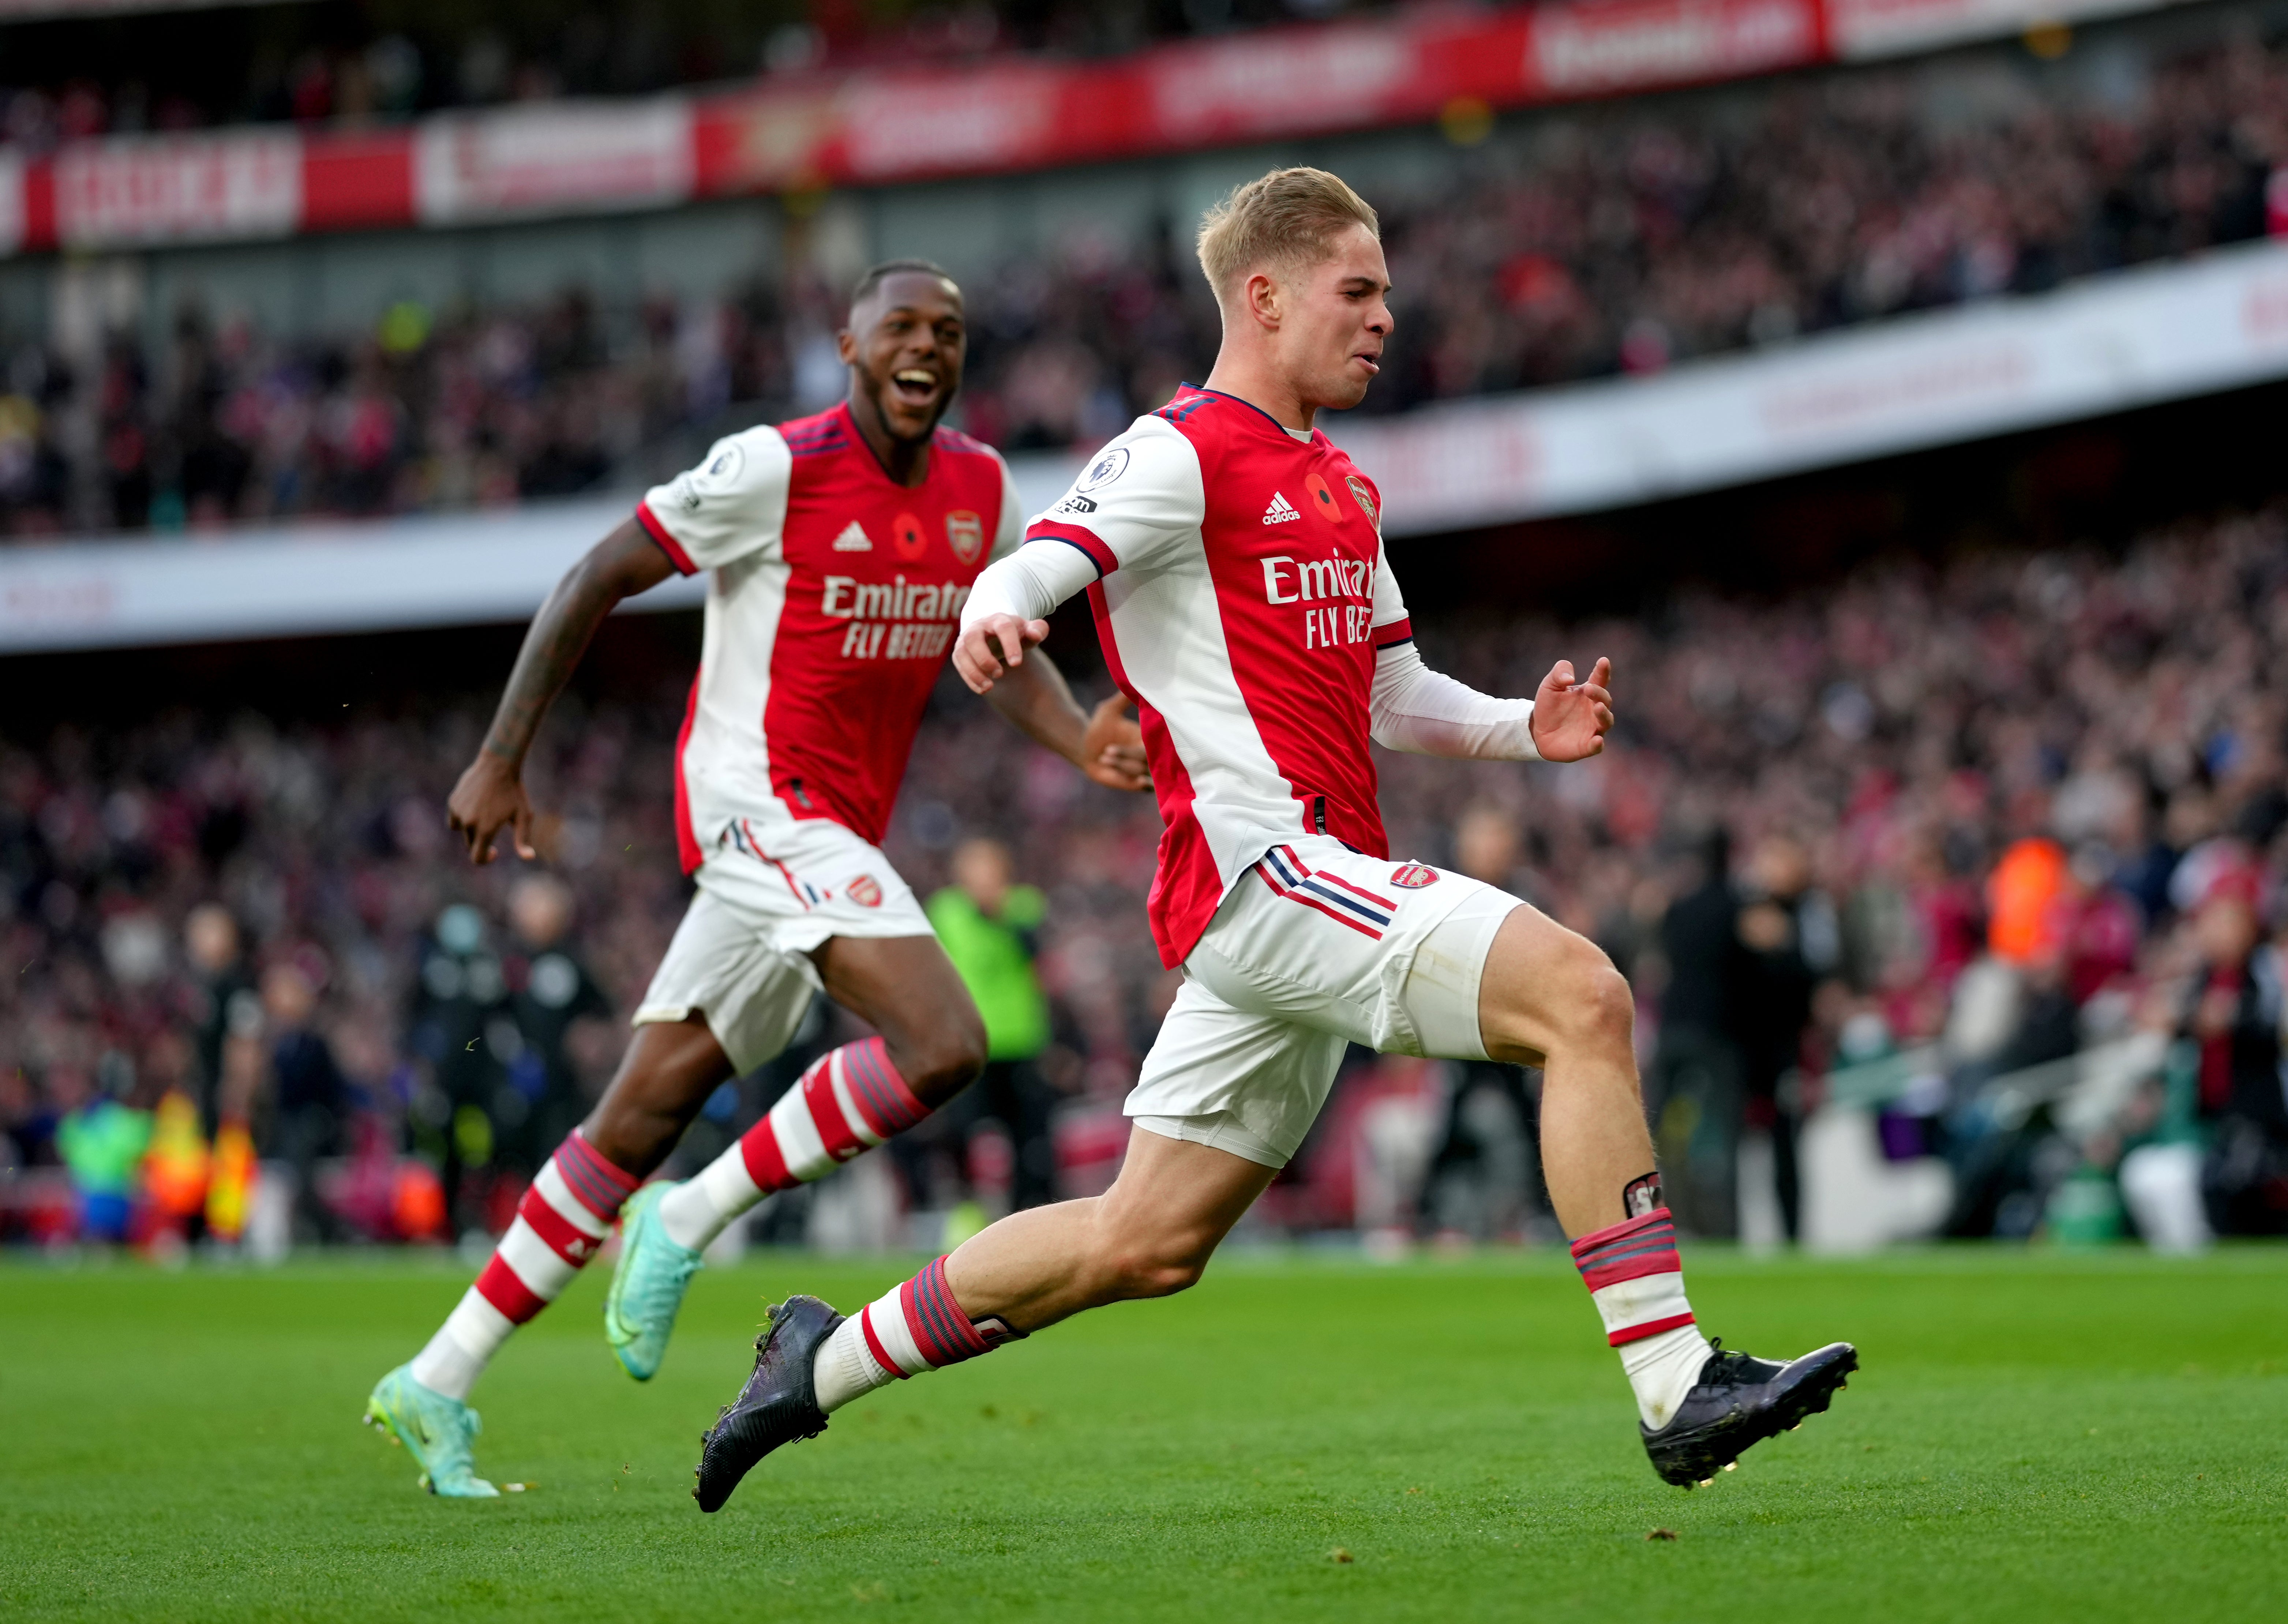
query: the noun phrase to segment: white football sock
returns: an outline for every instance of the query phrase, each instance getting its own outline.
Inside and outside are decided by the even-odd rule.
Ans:
[[[478,1375],[518,1326],[473,1286],[409,1366],[413,1379],[433,1390],[465,1404]]]
[[[677,1185],[661,1198],[657,1211],[663,1232],[678,1245],[695,1252],[704,1251],[729,1224],[760,1201],[765,1193],[751,1176],[741,1145],[735,1142],[697,1175]]]
[[[819,1348],[813,1368],[814,1391],[821,1411],[830,1414],[849,1401],[896,1380],[898,1373],[883,1369],[866,1347],[861,1319],[855,1315],[845,1320]]]
[[[1621,1345],[1618,1349],[1645,1427],[1656,1431],[1666,1425],[1694,1386],[1712,1349],[1696,1325],[1690,1324]]]

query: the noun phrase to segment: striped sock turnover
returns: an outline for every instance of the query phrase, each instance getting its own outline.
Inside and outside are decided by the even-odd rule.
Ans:
[[[830,1413],[851,1399],[893,1381],[977,1357],[1022,1336],[997,1317],[973,1321],[957,1304],[947,1282],[942,1256],[842,1324],[819,1349],[813,1373],[821,1408]]]
[[[443,1325],[413,1362],[412,1377],[433,1389],[465,1402],[478,1375],[516,1327],[530,1320],[552,1301],[601,1246],[621,1206],[641,1181],[610,1163],[576,1129],[545,1164],[519,1204],[516,1218],[480,1275]]]
[[[1686,1298],[1672,1213],[1663,1206],[1633,1219],[1586,1235],[1572,1242],[1571,1252],[1607,1329],[1609,1343],[1619,1351],[1646,1426],[1656,1430],[1665,1425],[1693,1385],[1711,1350]]]

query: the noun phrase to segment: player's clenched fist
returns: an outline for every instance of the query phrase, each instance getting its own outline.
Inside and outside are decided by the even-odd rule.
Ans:
[[[1535,746],[1544,760],[1559,762],[1581,760],[1601,752],[1614,720],[1609,687],[1611,665],[1609,658],[1600,657],[1585,682],[1577,681],[1570,662],[1560,660],[1539,686],[1529,725]]]
[[[1048,622],[1039,619],[1027,620],[1008,613],[986,614],[961,632],[952,656],[957,671],[973,692],[982,695],[991,689],[997,680],[1023,663],[1023,650],[1044,641],[1049,632]]]
[[[1124,694],[1116,693],[1095,705],[1084,735],[1078,764],[1090,778],[1114,789],[1140,792],[1151,786],[1140,728],[1127,713],[1130,699]]]

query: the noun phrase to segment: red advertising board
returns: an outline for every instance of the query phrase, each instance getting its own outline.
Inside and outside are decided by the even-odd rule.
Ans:
[[[1420,7],[1382,19],[1287,27],[1086,63],[1012,57],[957,66],[869,70],[760,84],[748,90],[625,102],[565,102],[433,116],[405,130],[339,134],[266,130],[72,143],[51,156],[0,161],[0,253],[68,247],[89,249],[665,207],[695,198],[991,173],[1427,121],[1463,101],[1496,108],[1653,90],[2006,34],[2032,22],[2142,8],[2168,0],[1552,0],[1540,5]]]

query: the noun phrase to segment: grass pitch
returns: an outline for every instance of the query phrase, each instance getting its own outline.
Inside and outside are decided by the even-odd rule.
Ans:
[[[354,1262],[265,1274],[1,1269],[0,1617],[29,1619],[849,1618],[1267,1618],[1815,1620],[2243,1619],[2273,1614],[2288,1591],[2288,1250],[2229,1250],[2199,1262],[2001,1250],[1923,1252],[1863,1262],[1756,1261],[1700,1246],[1687,1260],[1703,1323],[1752,1351],[1793,1353],[1837,1336],[1858,1341],[1865,1365],[1831,1413],[1756,1450],[1706,1493],[1666,1489],[1648,1470],[1625,1384],[1572,1270],[1555,1254],[1394,1266],[1231,1256],[1188,1297],[1101,1311],[965,1367],[898,1385],[842,1413],[829,1434],[767,1461],[722,1514],[703,1518],[688,1498],[697,1435],[743,1377],[764,1297],[808,1288],[854,1309],[910,1269],[775,1257],[700,1277],[662,1376],[640,1388],[618,1372],[600,1336],[600,1270],[509,1346],[481,1387],[481,1470],[537,1487],[493,1503],[441,1503],[414,1490],[415,1463],[355,1423],[371,1381],[417,1348],[465,1283],[443,1262]]]

